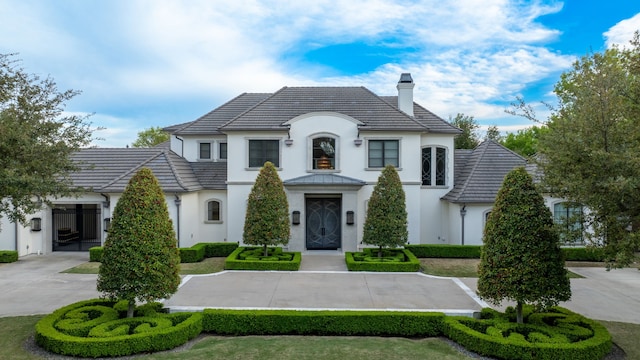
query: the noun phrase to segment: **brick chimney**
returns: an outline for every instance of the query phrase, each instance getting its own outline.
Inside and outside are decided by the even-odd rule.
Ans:
[[[414,117],[413,106],[413,89],[415,85],[412,78],[410,73],[402,73],[399,81],[397,85],[398,95],[398,108],[405,113],[410,116]]]

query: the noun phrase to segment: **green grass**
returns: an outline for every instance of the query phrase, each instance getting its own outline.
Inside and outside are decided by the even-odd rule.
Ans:
[[[255,359],[338,359],[347,359],[467,359],[471,358],[455,350],[449,343],[439,338],[415,339],[367,337],[272,336],[223,337],[216,336],[202,336],[201,340],[183,350],[172,351],[143,356],[144,359],[209,359],[213,358],[250,360]],[[23,346],[29,337],[33,335],[36,322],[44,316],[41,315],[0,318],[0,359],[13,360],[21,360],[42,359],[42,357],[26,350]],[[600,321],[610,332],[615,343],[624,350],[628,359],[640,359],[640,343],[636,340],[640,332],[640,324]]]
[[[195,263],[180,263],[180,275],[199,274],[205,274],[219,272],[224,270],[224,264],[225,258],[223,257],[206,258],[203,261]],[[62,273],[81,274],[98,274],[98,271],[100,264],[99,262],[86,262],[72,268],[62,271]]]
[[[480,260],[478,259],[439,258],[420,258],[422,272],[430,275],[448,277],[466,277],[477,278],[478,276],[477,270]],[[583,276],[577,274],[569,271],[569,278],[583,278]]]

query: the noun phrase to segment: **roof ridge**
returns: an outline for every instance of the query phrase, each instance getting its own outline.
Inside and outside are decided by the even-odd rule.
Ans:
[[[394,106],[379,95],[375,94],[374,92],[367,88],[363,86],[361,86],[361,88],[373,95],[385,104],[391,108],[395,111],[405,116],[413,121],[414,123],[427,130],[429,130],[429,128],[420,122],[414,117],[416,116],[411,116],[407,114],[403,111],[399,109],[399,106]]]
[[[184,183],[177,170],[169,153],[172,150],[163,149],[162,153],[165,157],[174,176],[176,180],[182,189],[186,191],[188,190],[188,188]]]
[[[416,102],[414,102],[414,104],[426,112],[441,120],[444,123],[450,127],[453,128],[460,130],[460,133],[464,132],[459,128],[453,125],[438,115],[434,113],[420,104]]]
[[[182,127],[176,130],[175,133],[182,131],[190,127],[208,115],[228,105],[232,102],[245,95],[249,93],[243,92],[215,108],[194,120],[186,124]]]
[[[133,173],[159,156],[164,152],[164,149],[153,149],[157,151],[157,153],[151,156],[134,167],[130,169],[106,184],[99,189],[103,189],[108,187],[114,184],[118,181],[122,179],[129,174]]]
[[[465,168],[470,165],[469,162],[473,157],[473,154],[480,148],[481,152],[473,164],[472,168],[464,182],[460,188],[460,191],[456,198],[457,201],[462,195],[474,173],[476,172],[477,168],[485,154],[486,154],[489,142],[488,144],[486,141],[476,147],[472,152],[469,160],[465,164]],[[488,145],[483,145],[486,143]]]
[[[489,141],[490,142],[495,144],[503,148],[508,151],[514,155],[515,155],[526,161],[528,164],[528,159],[525,157],[510,149],[497,141],[493,139],[486,139],[485,142]]]
[[[260,101],[237,115],[223,124],[217,129],[222,129],[240,117],[262,104],[269,99],[273,98],[275,95],[283,91],[288,87],[286,86],[285,86],[273,93],[259,93],[262,94],[271,94]]]

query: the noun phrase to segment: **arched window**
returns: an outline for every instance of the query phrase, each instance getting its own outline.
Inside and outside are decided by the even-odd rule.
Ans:
[[[221,215],[221,202],[217,200],[208,200],[206,203],[206,216],[205,220],[208,222],[219,222],[222,220]]]
[[[337,142],[335,137],[327,135],[321,135],[311,139],[311,170],[334,170],[338,169],[337,158]]]
[[[447,149],[443,147],[438,147],[435,146],[431,147],[426,147],[422,148],[422,185],[427,186],[447,186],[447,181],[446,175],[447,167]]]

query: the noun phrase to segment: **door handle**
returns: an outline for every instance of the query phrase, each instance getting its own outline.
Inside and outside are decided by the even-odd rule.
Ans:
[[[321,234],[324,235],[325,235],[325,228],[322,228],[321,230]]]

